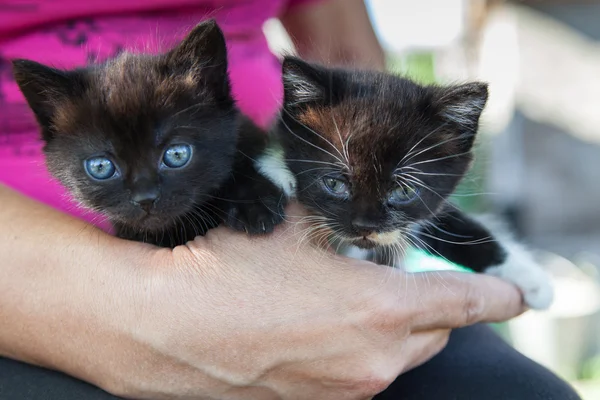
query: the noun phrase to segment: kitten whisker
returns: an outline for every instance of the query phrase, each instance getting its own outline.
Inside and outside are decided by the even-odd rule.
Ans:
[[[432,221],[423,221],[420,226],[428,226],[433,228],[447,235],[456,237],[457,238],[463,238],[468,239],[474,237],[472,236],[461,235],[449,232],[439,227]]]
[[[420,180],[417,178],[413,177],[409,174],[404,174],[406,175],[402,178],[405,180],[423,188],[429,191],[438,197],[442,203],[446,204],[450,206],[455,207],[454,206],[451,201],[447,198],[443,196],[429,186],[425,184]],[[438,217],[436,214],[435,219],[439,219],[439,215]],[[469,195],[465,194],[462,196],[466,197]],[[411,177],[417,180],[416,181],[410,178]],[[475,197],[476,194],[471,195]],[[454,194],[450,195],[454,197]]]
[[[301,247],[305,245],[306,242],[310,243],[313,239],[314,241],[314,236],[319,234],[320,233],[319,228],[321,228],[321,226],[315,225],[311,225],[309,226],[303,230],[303,234],[301,238],[299,239],[297,248],[296,253],[300,250]]]
[[[415,192],[415,194],[419,199],[424,206],[429,212],[431,217],[433,218],[437,218],[437,217],[436,213],[431,210],[431,209],[418,193],[419,192]],[[435,193],[437,194],[437,192],[436,192],[431,189],[426,185],[413,181],[412,182],[413,183],[414,183],[418,186],[424,187],[425,189],[430,190]],[[412,181],[410,179],[406,179],[406,177],[402,178],[410,182]],[[446,200],[442,198],[444,201]]]
[[[220,223],[216,219],[212,217],[210,213],[203,208],[208,208],[212,210],[217,216],[219,212],[223,212],[221,209],[209,203],[205,203],[197,206],[192,210],[197,216],[201,217],[202,223],[203,221],[208,232],[209,228],[207,224],[209,222],[216,227]]]
[[[296,176],[300,176],[310,172],[317,171],[326,171],[331,172],[329,171],[331,170],[326,167],[315,167],[317,168],[313,168],[305,170],[296,174]],[[325,177],[328,174],[324,174]]]
[[[408,158],[407,159],[403,159],[403,162],[407,162],[416,157],[424,153],[444,145],[450,142],[459,140],[463,140],[469,136],[470,135],[464,134],[460,134],[462,135],[455,136],[443,141],[434,144],[424,149],[419,151]]]
[[[402,158],[398,164],[402,164],[406,159],[406,158],[411,156],[413,151],[425,140],[429,137],[437,132],[441,129],[448,125],[448,123],[445,123],[434,129],[429,133],[422,138],[409,149],[405,156]]]
[[[444,176],[457,177],[461,177],[464,175],[462,174],[441,173],[429,173],[421,171],[416,168],[411,168],[415,171],[410,172],[413,174],[428,176]],[[406,168],[407,167],[402,167],[398,169],[399,173],[399,174],[403,174],[402,169]]]
[[[198,223],[198,218],[192,213],[188,213],[190,214],[184,214],[185,218],[189,221],[191,226],[193,230],[194,238],[200,235],[202,231],[199,231],[197,227]],[[186,238],[188,237],[186,232],[184,230],[184,234]]]
[[[348,149],[348,142],[344,143],[343,139],[336,120],[335,121],[335,117],[333,114],[333,110],[331,107],[330,110],[331,118],[333,122],[340,141],[340,145],[342,146],[342,150],[341,154],[342,156],[345,160],[348,166],[349,165],[350,165]]]
[[[492,192],[474,192],[472,193],[452,193],[451,196],[454,197],[468,197],[487,196],[494,196],[498,194],[496,191],[496,193]]]
[[[322,212],[326,214],[328,214],[334,217],[336,217],[338,216],[334,213],[323,208],[318,202],[314,202],[314,206],[315,206]]]
[[[456,158],[469,155],[471,154],[471,151],[468,151],[460,153],[446,156],[434,159],[430,159],[422,161],[416,162],[409,165],[412,166],[424,164],[441,161],[449,159]]]
[[[344,158],[343,154],[340,151],[332,142],[314,130],[310,128],[306,125],[297,120],[294,116],[285,109],[284,108],[284,112],[286,112],[289,117],[301,126],[305,128],[307,130],[320,138],[328,144],[339,154],[342,159]],[[343,164],[343,160],[339,159],[337,159]]]
[[[416,244],[413,240],[419,242],[423,246],[426,251],[431,252],[445,261],[451,263],[450,261],[427,243],[420,238],[414,235],[414,233],[410,231],[406,231],[405,234],[406,239],[410,240],[415,248],[419,248],[420,246]],[[438,280],[446,289],[450,291],[450,293],[454,293],[444,284],[445,280],[444,280],[439,272],[440,271],[436,271],[436,276]]]
[[[315,144],[308,141],[297,134],[284,122],[286,121],[281,120],[282,123],[288,131],[289,132],[297,138],[303,142],[309,145],[314,148],[319,150],[327,154],[338,161],[340,164],[345,165],[343,161],[338,157],[334,155],[330,152],[320,147]]]
[[[198,198],[214,200],[220,200],[231,203],[233,203],[252,204],[256,202],[256,200],[248,200],[234,199],[221,197],[209,194],[202,194],[204,195],[199,195]]]
[[[185,108],[171,115],[171,118],[174,118],[184,113],[193,109],[198,109],[202,107],[212,106],[214,105],[209,102],[203,102],[199,103],[196,103]]]
[[[419,232],[420,235],[439,241],[450,244],[459,245],[476,245],[497,242],[496,240],[492,239],[478,239],[470,241],[460,242],[452,241],[440,238],[423,232]]]
[[[289,162],[302,162],[307,163],[324,164],[329,165],[336,168],[340,166],[340,164],[338,163],[334,163],[323,161],[317,160],[313,160],[289,159],[284,159],[284,161]]]
[[[413,183],[415,185],[423,188],[431,192],[437,196],[438,197],[439,197],[442,202],[447,204],[451,204],[449,200],[440,194],[432,188],[429,186],[425,184],[420,180],[416,180],[409,178],[406,174],[402,179],[407,182]],[[418,194],[417,195],[422,202],[422,200]]]

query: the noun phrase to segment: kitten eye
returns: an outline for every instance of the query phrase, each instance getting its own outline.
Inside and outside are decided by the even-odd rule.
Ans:
[[[115,166],[112,161],[105,157],[93,157],[86,160],[84,165],[87,174],[92,178],[98,180],[104,180],[109,179],[116,175],[117,171]]]
[[[324,186],[332,193],[339,196],[342,195],[347,195],[348,191],[347,184],[343,180],[335,178],[329,177],[324,177],[323,180]]]
[[[183,144],[178,144],[170,147],[166,150],[163,156],[163,162],[167,167],[172,168],[180,168],[184,166],[188,163],[191,158],[192,152],[191,146]]]
[[[411,186],[405,185],[401,185],[395,189],[391,192],[389,198],[389,202],[393,205],[400,205],[407,204],[411,202],[418,197],[418,193],[419,193],[418,189]]]

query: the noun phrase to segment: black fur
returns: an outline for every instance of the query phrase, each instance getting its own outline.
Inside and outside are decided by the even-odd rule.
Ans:
[[[119,237],[171,247],[184,243],[225,221],[236,228],[254,233],[268,232],[282,218],[271,210],[273,204],[263,204],[260,199],[265,191],[278,192],[273,185],[257,173],[247,158],[259,155],[266,135],[240,114],[232,97],[227,71],[227,57],[224,35],[213,20],[197,25],[181,43],[163,55],[123,54],[102,64],[68,71],[58,70],[27,60],[14,60],[13,65],[14,75],[40,125],[48,168],[74,195],[86,207],[105,214],[114,225]],[[92,179],[83,166],[87,159],[98,156],[107,157],[119,171],[113,178],[102,180]],[[180,168],[168,168],[164,162],[165,150],[176,144],[191,146],[192,155],[188,164]],[[136,199],[148,198],[143,205]]]
[[[506,260],[507,254],[500,244],[495,240],[493,234],[485,227],[455,207],[449,205],[437,215],[432,224],[422,224],[415,233],[423,247],[432,254],[442,256],[446,259],[460,265],[465,266],[479,273],[484,272],[488,267],[500,265]]]
[[[222,191],[231,200],[227,203],[226,212],[226,224],[235,229],[245,231],[251,234],[269,233],[273,231],[274,227],[283,221],[284,211],[287,201],[281,190],[269,180],[257,172],[255,161],[265,150],[268,142],[268,136],[248,119],[244,117],[242,121],[238,141],[239,150],[235,157],[235,175],[227,182]]]
[[[338,242],[375,250],[372,258],[390,265],[395,264],[402,246],[411,244],[478,271],[502,262],[506,255],[487,229],[450,205],[447,200],[469,168],[480,116],[488,95],[486,84],[476,83],[445,87],[420,85],[410,80],[389,74],[366,71],[330,69],[287,56],[283,63],[284,89],[284,108],[274,134],[274,141],[282,148],[287,167],[296,179],[296,198],[310,213],[321,217]],[[400,186],[418,191],[411,201],[399,204],[391,193]],[[345,182],[346,194],[334,195],[323,179],[335,178]],[[399,238],[393,243],[391,237],[397,233]]]

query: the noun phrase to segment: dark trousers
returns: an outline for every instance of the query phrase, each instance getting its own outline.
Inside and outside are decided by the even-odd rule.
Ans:
[[[428,363],[401,376],[385,391],[375,398],[381,400],[562,400],[580,399],[571,387],[546,369],[530,360],[513,349],[487,327],[483,326],[474,326],[454,331],[446,348]],[[0,400],[101,400],[118,399],[103,391],[83,382],[60,373],[28,365],[8,359],[0,358]]]

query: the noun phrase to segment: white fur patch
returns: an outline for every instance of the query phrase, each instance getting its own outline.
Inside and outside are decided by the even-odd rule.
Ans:
[[[282,149],[277,147],[273,147],[267,149],[263,155],[257,160],[255,166],[260,173],[282,189],[288,198],[292,198],[295,196],[296,188],[296,180],[294,176],[288,168],[284,160],[284,153]]]
[[[507,232],[495,228],[491,230],[501,246],[507,252],[507,259],[500,265],[491,267],[485,270],[485,274],[495,276],[508,281],[516,285],[522,291],[525,303],[529,308],[542,310],[549,308],[553,301],[554,293],[552,281],[550,276],[534,259],[531,253],[522,245],[514,241]],[[477,218],[484,226],[489,227],[489,220],[482,221],[482,218]]]
[[[349,246],[347,250],[341,253],[344,255],[350,258],[358,259],[359,260],[369,260],[370,257],[372,252],[370,250],[362,249],[356,246]]]
[[[380,245],[391,245],[399,243],[400,239],[400,232],[396,230],[396,231],[387,232],[383,233],[373,233],[366,237]]]

